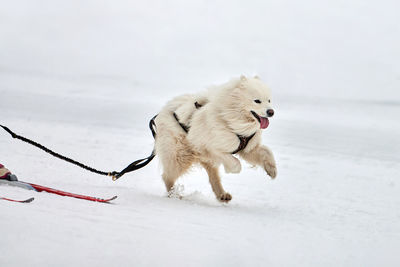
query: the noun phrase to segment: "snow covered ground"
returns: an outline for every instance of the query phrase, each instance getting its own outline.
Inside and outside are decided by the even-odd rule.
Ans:
[[[22,180],[78,193],[102,197],[119,196],[111,205],[103,204],[0,186],[0,196],[23,199],[33,196],[36,200],[29,204],[0,201],[0,266],[362,266],[400,266],[400,123],[400,27],[397,1],[245,1],[153,1],[66,1],[2,1],[0,12],[0,123],[59,152],[103,170],[120,170],[135,159],[146,157],[152,150],[153,140],[146,124],[167,100],[178,94],[194,92],[241,74],[259,74],[273,89],[276,115],[263,135],[264,141],[275,153],[278,166],[278,178],[272,182],[262,170],[245,167],[240,175],[223,175],[223,185],[234,197],[228,205],[215,200],[204,171],[196,168],[179,181],[184,196],[182,200],[166,197],[157,159],[146,167],[115,182],[109,178],[96,175],[54,158],[35,148],[13,139],[5,132],[0,132],[0,160]]]

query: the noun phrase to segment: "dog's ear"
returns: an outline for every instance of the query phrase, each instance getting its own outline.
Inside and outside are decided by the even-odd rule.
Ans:
[[[245,89],[245,83],[247,80],[246,76],[242,75],[241,74],[240,79],[238,86],[239,89]]]

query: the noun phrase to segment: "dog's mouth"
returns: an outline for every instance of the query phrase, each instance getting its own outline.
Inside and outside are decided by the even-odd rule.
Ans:
[[[252,115],[257,119],[260,124],[260,128],[262,129],[266,129],[269,125],[269,119],[265,117],[259,116],[256,112],[252,111],[251,110]]]

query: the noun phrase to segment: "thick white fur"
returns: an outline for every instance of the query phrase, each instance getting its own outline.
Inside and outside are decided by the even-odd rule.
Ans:
[[[227,83],[210,89],[205,93],[194,95],[185,95],[174,98],[160,112],[155,120],[157,131],[155,150],[163,166],[163,180],[169,193],[172,189],[176,180],[194,164],[199,164],[206,169],[209,176],[209,181],[218,200],[226,202],[231,200],[231,195],[225,191],[221,184],[218,168],[222,163],[226,173],[239,173],[242,165],[236,155],[253,165],[261,166],[271,178],[275,178],[277,174],[275,161],[272,153],[269,148],[261,144],[261,133],[260,124],[251,113],[252,110],[261,116],[266,117],[266,111],[271,108],[270,103],[271,97],[269,88],[257,77],[249,78],[242,76],[238,79],[234,79]],[[240,142],[237,135],[248,136],[255,134],[248,144],[245,149],[235,155],[230,154],[239,147]],[[175,119],[173,113],[177,115],[179,122],[190,127],[189,133],[185,132]],[[196,109],[195,102],[203,106]],[[253,101],[257,99],[262,101],[258,104]]]

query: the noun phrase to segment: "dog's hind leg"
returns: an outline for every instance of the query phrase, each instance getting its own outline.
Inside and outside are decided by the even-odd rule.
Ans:
[[[159,155],[161,162],[163,166],[163,173],[162,177],[164,181],[166,188],[167,192],[170,192],[172,190],[176,180],[188,170],[194,162],[196,157],[195,153],[191,150],[186,141],[185,136],[179,136],[175,137],[169,136],[164,136],[161,143],[161,137],[158,141],[156,148],[158,148],[157,153]]]
[[[170,157],[167,164],[163,164],[164,166],[164,170],[162,176],[163,179],[166,187],[167,192],[171,192],[177,179],[182,175],[189,169],[192,164],[194,159],[192,155],[187,155],[183,157],[178,155],[175,159]]]
[[[176,181],[189,167],[182,164],[181,163],[178,159],[178,157],[172,153],[170,155],[166,155],[160,160],[162,160],[163,168],[163,172],[162,177],[166,187],[167,192],[170,192],[173,188],[174,185]]]
[[[222,186],[218,170],[218,167],[214,166],[210,163],[208,163],[202,162],[201,164],[206,170],[209,177],[209,181],[211,185],[212,189],[216,196],[219,201],[225,202],[229,202],[232,198],[232,196],[224,190],[223,186]]]

